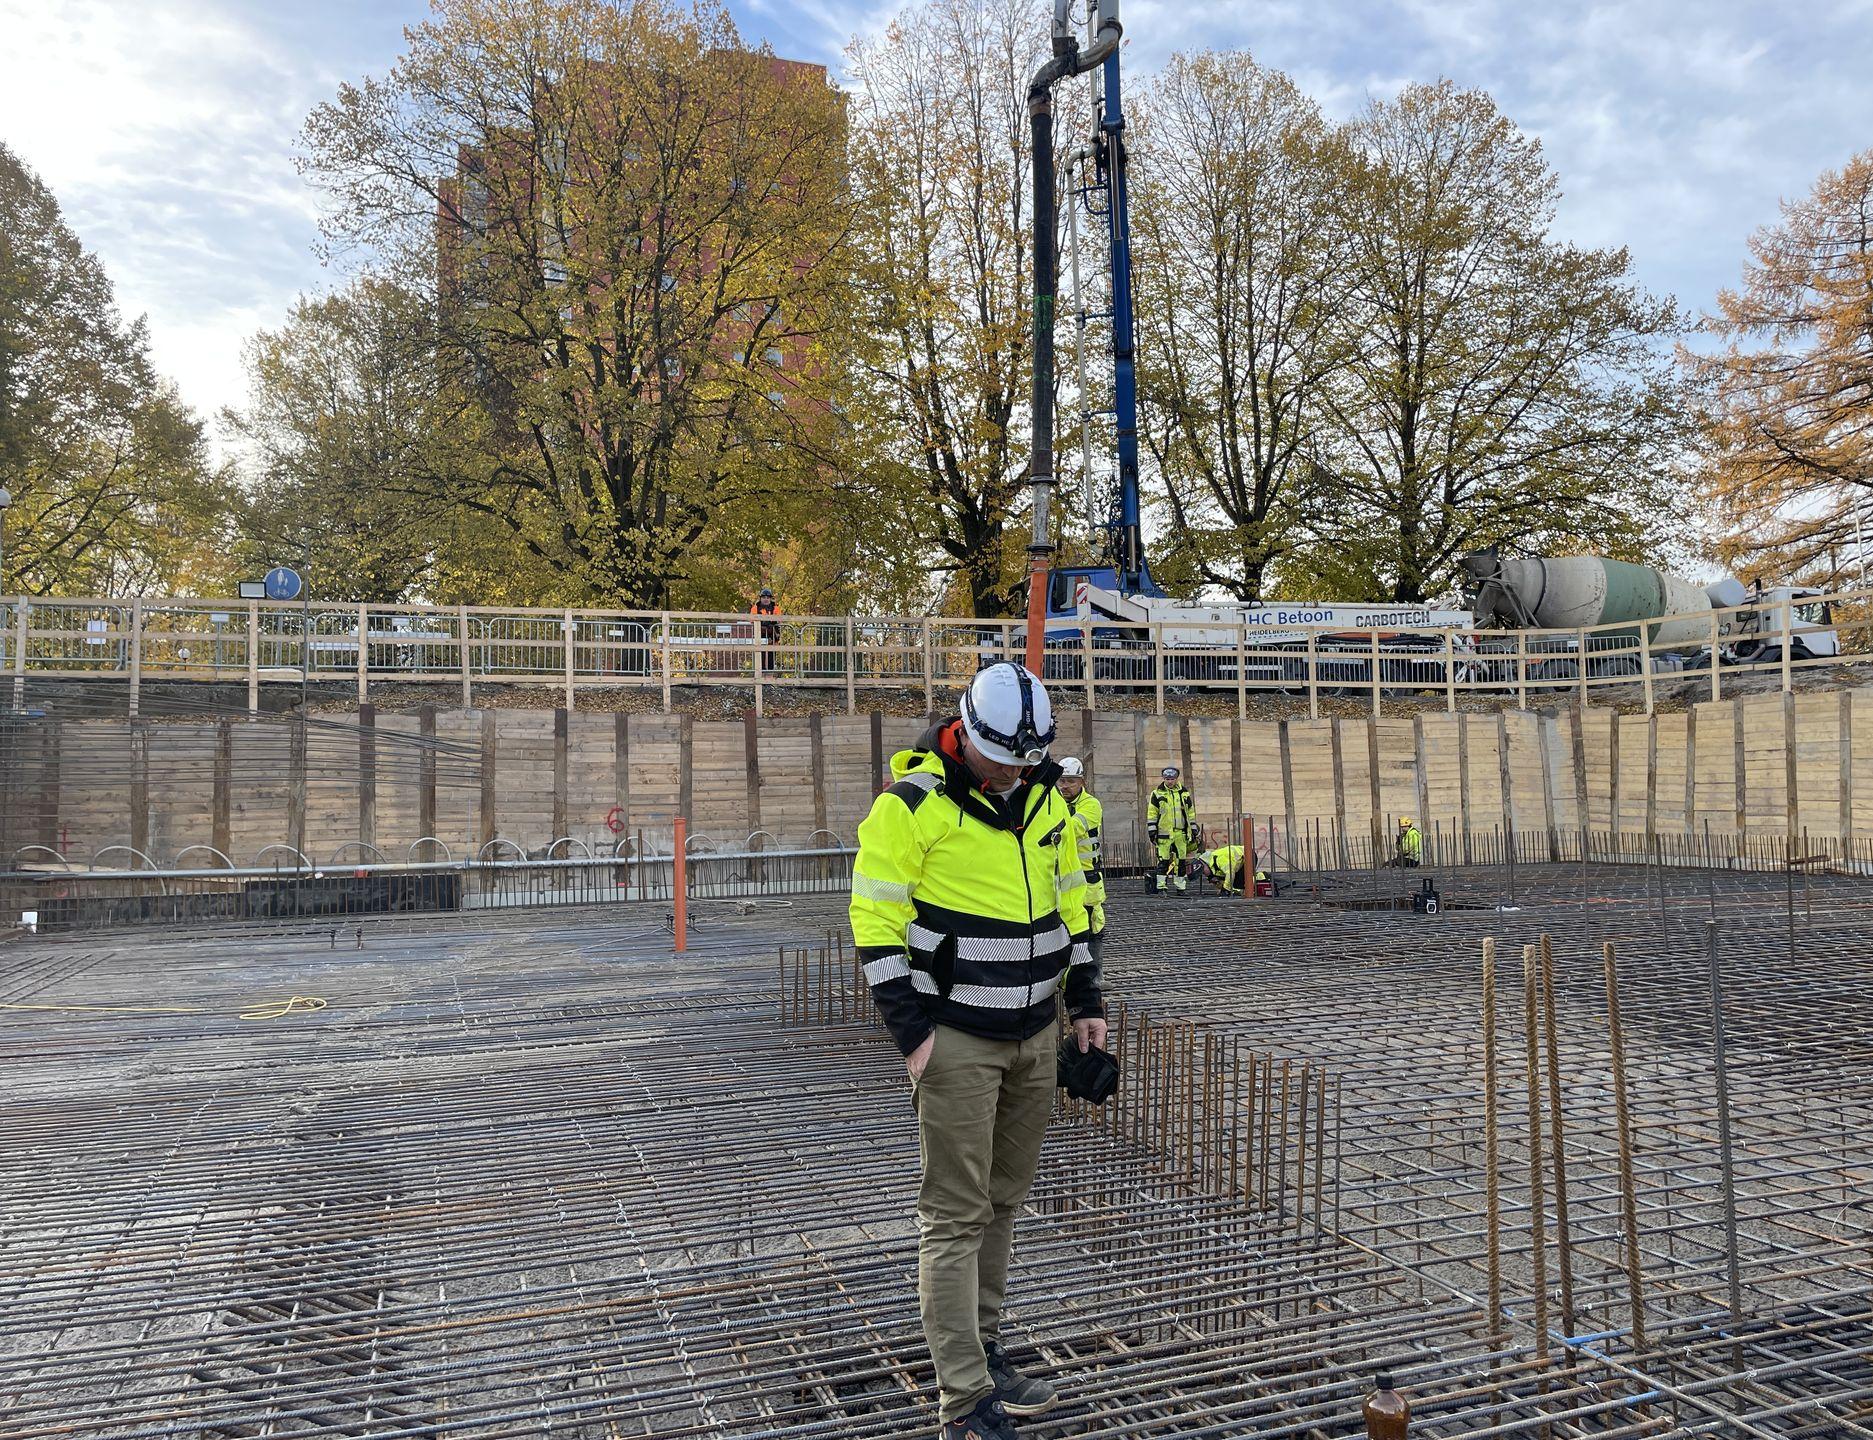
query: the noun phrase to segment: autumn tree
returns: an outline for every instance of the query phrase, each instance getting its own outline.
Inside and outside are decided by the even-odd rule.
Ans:
[[[411,500],[502,526],[539,600],[655,606],[722,601],[745,588],[750,537],[776,539],[811,505],[839,451],[826,327],[846,293],[835,260],[844,235],[844,113],[821,70],[746,51],[720,0],[684,8],[659,0],[547,0],[521,7],[494,0],[439,0],[388,76],[345,86],[307,122],[304,169],[328,195],[327,232],[337,246],[368,246],[406,287],[435,287],[437,381],[468,404],[477,462],[391,483]]]
[[[1498,542],[1523,553],[1588,550],[1633,559],[1655,547],[1678,506],[1685,411],[1665,346],[1677,327],[1674,308],[1635,285],[1626,249],[1584,249],[1550,236],[1560,189],[1535,140],[1519,132],[1486,94],[1441,84],[1408,86],[1394,101],[1375,100],[1343,130],[1343,168],[1332,219],[1345,249],[1332,305],[1345,324],[1348,358],[1325,391],[1328,428],[1316,461],[1324,497],[1307,512],[1308,545],[1294,569],[1324,593],[1420,601],[1448,587],[1461,554]]]
[[[1029,392],[1032,243],[1027,84],[1047,49],[1046,8],[1021,0],[935,0],[898,16],[878,37],[854,41],[847,54],[859,90],[853,101],[851,149],[856,287],[853,402],[857,502],[930,552],[938,575],[953,579],[953,598],[981,617],[1010,614],[1018,593],[1022,539],[1010,526],[1026,498],[1026,439],[1021,424]]]
[[[69,228],[52,193],[5,144],[0,144],[0,484],[10,489],[0,593],[103,595],[208,590],[227,582],[223,557],[228,491],[208,462],[201,424],[151,365],[146,322],[122,318],[104,267]]]
[[[448,468],[459,451],[457,427],[473,421],[463,405],[438,383],[435,313],[432,301],[380,276],[366,274],[335,294],[298,299],[280,328],[258,333],[245,348],[251,399],[244,409],[224,413],[224,424],[241,451],[247,482],[238,549],[250,574],[277,563],[297,566],[314,594],[382,603],[437,593],[438,568],[461,559],[454,531],[467,512],[436,512],[411,497],[451,486]]]
[[[1250,600],[1262,598],[1278,563],[1296,539],[1325,405],[1324,387],[1345,358],[1338,278],[1343,255],[1331,212],[1339,170],[1328,124],[1285,74],[1264,69],[1245,53],[1178,55],[1144,88],[1132,156],[1142,436],[1164,487],[1170,521],[1166,573],[1188,572],[1194,580]]]
[[[1866,527],[1866,508],[1873,489],[1873,149],[1820,176],[1807,196],[1781,206],[1781,220],[1751,237],[1741,290],[1725,290],[1704,327],[1725,342],[1717,354],[1683,354],[1706,408],[1704,491],[1717,522],[1719,555],[1743,574],[1778,580],[1809,570],[1836,577],[1838,552],[1857,553]]]

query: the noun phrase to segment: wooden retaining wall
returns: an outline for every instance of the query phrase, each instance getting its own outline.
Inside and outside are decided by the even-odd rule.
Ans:
[[[778,845],[851,839],[895,752],[915,742],[924,721],[876,715],[713,721],[686,716],[501,709],[380,713],[367,704],[353,716],[302,730],[292,719],[169,721],[50,720],[44,733],[12,736],[11,756],[32,756],[31,796],[12,795],[4,833],[10,844],[41,843],[81,856],[128,844],[166,863],[189,845],[208,845],[246,864],[270,844],[292,845],[321,862],[358,854],[360,840],[400,859],[421,836],[435,835],[459,858],[500,838],[536,850],[565,835],[598,847],[620,829],[666,844],[675,813],[724,848],[762,830]],[[1263,722],[1061,711],[1061,753],[1081,754],[1115,837],[1130,834],[1163,764],[1183,769],[1206,821],[1273,816],[1283,833],[1365,836],[1413,813],[1426,830],[1617,831],[1632,835],[1873,836],[1873,691],[1754,696],[1646,717],[1593,708],[1562,713],[1427,714],[1413,718]]]

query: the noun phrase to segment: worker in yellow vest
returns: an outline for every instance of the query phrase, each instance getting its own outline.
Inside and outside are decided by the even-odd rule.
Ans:
[[[1191,863],[1194,872],[1199,866],[1224,895],[1242,894],[1244,887],[1244,866],[1245,848],[1240,845],[1224,844],[1213,848]],[[1254,887],[1252,893],[1260,895],[1268,878],[1266,872],[1258,868],[1253,871],[1252,880]]]
[[[1096,960],[1101,955],[1105,920],[1106,891],[1101,860],[1103,812],[1101,802],[1087,790],[1083,762],[1077,757],[1069,756],[1060,760],[1061,774],[1055,789],[1072,814],[1078,831],[1080,851],[1087,878],[1085,901],[1090,919],[1090,948]]]
[[[1395,845],[1395,864],[1402,867],[1415,868],[1421,864],[1422,844],[1422,835],[1411,816],[1400,818]]]
[[[1158,867],[1154,877],[1154,889],[1163,894],[1168,879],[1179,893],[1187,890],[1184,861],[1200,841],[1192,793],[1180,781],[1178,767],[1166,766],[1161,771],[1161,783],[1151,792],[1147,808],[1147,834],[1155,849]]]

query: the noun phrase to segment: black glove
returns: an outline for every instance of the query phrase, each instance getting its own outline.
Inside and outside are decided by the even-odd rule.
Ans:
[[[1120,1077],[1119,1065],[1108,1052],[1097,1048],[1080,1051],[1076,1037],[1070,1035],[1063,1039],[1057,1054],[1057,1084],[1071,1096],[1101,1106],[1117,1091]]]

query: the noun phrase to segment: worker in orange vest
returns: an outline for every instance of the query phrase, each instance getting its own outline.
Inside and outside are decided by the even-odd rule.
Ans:
[[[761,665],[764,673],[771,673],[776,669],[777,659],[776,649],[780,636],[780,627],[777,619],[764,619],[759,622],[762,651]],[[765,617],[777,617],[780,613],[772,588],[763,586],[749,610],[749,614]]]

